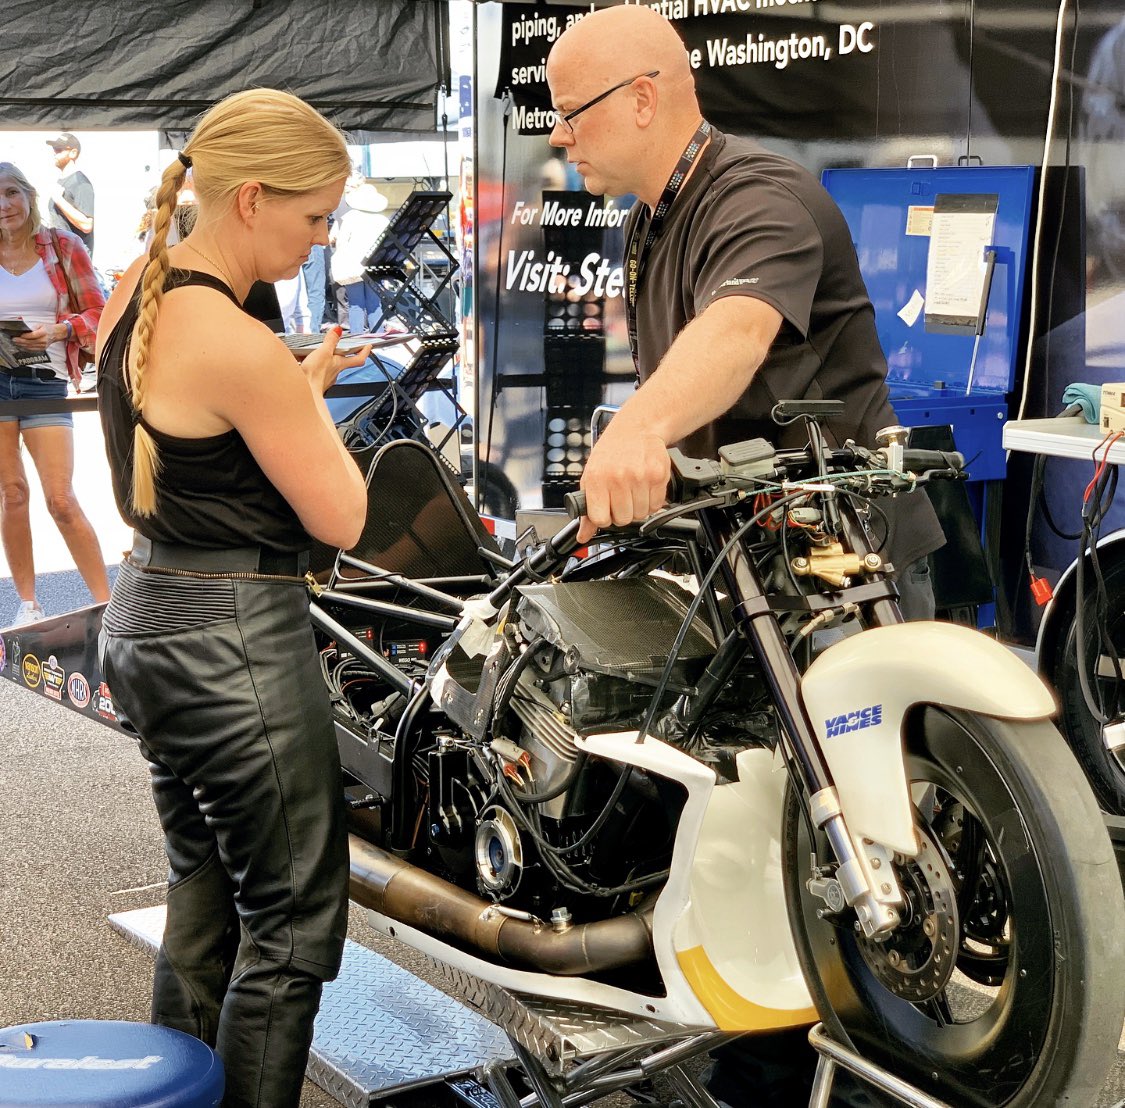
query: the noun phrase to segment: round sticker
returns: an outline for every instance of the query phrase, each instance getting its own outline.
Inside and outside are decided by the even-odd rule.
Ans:
[[[81,673],[75,672],[69,676],[67,683],[67,693],[70,700],[76,707],[81,709],[87,707],[91,698],[91,688],[86,678]]]

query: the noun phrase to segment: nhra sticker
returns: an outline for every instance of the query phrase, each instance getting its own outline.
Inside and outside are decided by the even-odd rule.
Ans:
[[[33,689],[38,688],[41,682],[42,674],[40,662],[34,654],[29,654],[24,657],[22,667],[22,674],[25,685],[29,688]]]
[[[91,688],[85,676],[78,672],[73,672],[67,682],[67,694],[71,702],[76,708],[83,709],[89,705],[91,698]]]
[[[62,667],[58,665],[56,657],[52,655],[42,666],[43,692],[49,697],[61,703],[65,679],[65,673]]]
[[[109,688],[105,682],[101,682],[94,700],[94,708],[98,715],[117,723],[117,718]]]
[[[847,733],[880,725],[882,721],[882,704],[862,708],[843,715],[838,715],[825,720],[826,737],[831,738]]]

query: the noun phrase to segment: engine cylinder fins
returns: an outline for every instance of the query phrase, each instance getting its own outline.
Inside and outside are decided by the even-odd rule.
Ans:
[[[489,892],[500,895],[508,895],[518,887],[523,870],[523,851],[518,829],[512,816],[504,808],[494,806],[482,814],[475,833],[475,855],[477,872],[482,884]]]
[[[521,696],[517,693],[511,701],[512,710],[520,720],[555,757],[571,764],[578,758],[579,752],[575,742],[577,735],[571,728],[560,720],[556,711],[551,710],[534,698]]]

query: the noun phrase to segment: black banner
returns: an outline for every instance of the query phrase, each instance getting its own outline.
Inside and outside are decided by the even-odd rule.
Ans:
[[[1049,54],[1052,26],[1044,7],[1043,18],[1026,18],[1036,2],[1016,14],[1004,2],[977,3],[974,43],[973,6],[966,0],[913,4],[890,0],[667,0],[651,5],[671,19],[688,49],[705,117],[726,131],[798,141],[887,138],[963,131],[975,106],[977,126],[1006,135],[1042,133],[1043,99],[1028,92],[1047,84],[1039,59]],[[594,5],[505,4],[496,96],[512,95],[512,126],[519,134],[546,134],[550,103],[545,63],[553,42]],[[974,102],[973,85],[990,90],[989,103]]]

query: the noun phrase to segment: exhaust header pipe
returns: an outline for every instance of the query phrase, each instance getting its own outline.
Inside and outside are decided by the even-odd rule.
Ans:
[[[652,907],[609,919],[556,930],[538,921],[518,919],[495,910],[492,903],[351,834],[349,838],[350,856],[350,896],[357,904],[435,936],[449,938],[507,963],[559,975],[581,975],[604,971],[643,961],[653,955],[651,928]]]

